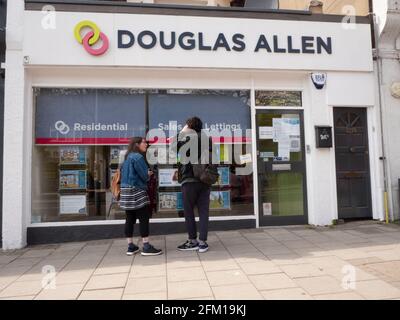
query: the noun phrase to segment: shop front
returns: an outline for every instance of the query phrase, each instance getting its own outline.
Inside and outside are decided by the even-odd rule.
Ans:
[[[329,19],[319,15],[237,12],[228,16],[217,10],[213,13],[194,9],[176,10],[174,15],[162,10],[142,12],[139,6],[124,6],[124,12],[104,13],[95,6],[64,5],[57,13],[55,29],[43,27],[44,14],[33,4],[28,4],[24,11],[22,48],[18,56],[9,55],[8,68],[21,76],[10,79],[8,85],[20,88],[24,98],[5,101],[10,117],[5,118],[5,134],[14,144],[4,144],[4,245],[9,248],[31,244],[122,237],[124,214],[110,193],[110,183],[131,137],[144,135],[150,143],[150,163],[157,177],[152,230],[154,234],[184,232],[181,188],[176,179],[176,169],[179,156],[170,151],[169,139],[181,130],[187,118],[197,116],[203,120],[205,131],[212,137],[213,149],[220,176],[210,195],[210,230],[223,230],[297,224],[329,225],[341,215],[381,219],[378,117],[374,104],[370,24],[363,17],[350,29],[343,26],[339,17]],[[21,188],[10,188],[13,178]],[[365,166],[358,169],[361,158]]]

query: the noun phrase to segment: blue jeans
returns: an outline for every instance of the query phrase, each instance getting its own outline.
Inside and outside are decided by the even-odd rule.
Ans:
[[[198,182],[189,182],[182,185],[183,205],[184,210],[185,222],[189,238],[190,239],[197,239],[197,230],[194,212],[194,208],[197,207],[199,216],[199,226],[200,232],[199,239],[202,241],[207,241],[208,229],[209,214],[210,196],[210,187],[204,183]]]

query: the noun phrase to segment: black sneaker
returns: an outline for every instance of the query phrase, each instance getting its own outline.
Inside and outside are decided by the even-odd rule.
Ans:
[[[199,244],[197,243],[193,243],[192,241],[188,240],[185,243],[177,247],[178,250],[181,251],[194,251],[199,249]]]
[[[203,244],[199,244],[199,253],[203,253],[208,251],[209,247],[207,243],[205,241]]]
[[[152,256],[159,255],[163,253],[161,249],[157,249],[151,245],[150,245],[145,248],[143,247],[141,254],[141,255],[146,256]]]
[[[137,253],[138,251],[139,253],[139,247],[132,243],[131,243],[128,245],[128,249],[126,253],[129,256],[131,256]]]

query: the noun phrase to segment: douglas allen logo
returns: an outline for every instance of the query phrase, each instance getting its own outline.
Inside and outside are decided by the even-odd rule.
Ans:
[[[128,123],[122,123],[118,122],[105,124],[106,123],[83,123],[75,122],[72,127],[74,132],[81,131],[128,131]],[[68,134],[71,129],[69,125],[60,119],[59,121],[56,121],[54,126],[57,131],[64,135]]]
[[[70,130],[70,128],[64,121],[60,120],[55,123],[55,129],[59,132],[64,135],[68,134]]]
[[[100,31],[99,27],[94,23],[90,21],[86,20],[79,23],[75,26],[74,33],[76,40],[81,44],[82,44],[85,49],[88,53],[92,55],[97,56],[104,54],[108,50],[109,46],[109,42],[108,38],[104,33]],[[82,39],[81,30],[84,28],[88,28],[92,30],[85,34]],[[92,48],[99,40],[99,38],[102,42],[102,46],[98,48]]]
[[[117,49],[139,48],[149,50],[156,48],[160,48],[166,50],[179,49],[187,51],[215,51],[224,50],[228,52],[236,51],[241,52],[248,50],[248,46],[255,53],[261,52],[280,54],[308,54],[321,55],[325,54],[329,55],[333,55],[333,40],[331,36],[312,36],[284,34],[260,34],[254,38],[247,39],[248,35],[240,33],[228,34],[221,32],[217,35],[204,32],[193,32],[163,31],[137,30],[134,32],[124,29],[117,29]],[[84,46],[85,50],[90,54],[96,56],[104,54],[109,49],[109,39],[99,28],[93,21],[85,20],[75,25],[74,34],[77,41]],[[94,45],[101,40],[102,44],[99,48],[94,48]],[[81,34],[82,29],[88,29],[84,35]]]

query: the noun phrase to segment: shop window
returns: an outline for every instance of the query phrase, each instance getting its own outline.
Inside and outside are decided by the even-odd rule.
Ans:
[[[124,151],[132,136],[144,136],[153,129],[163,130],[167,138],[171,132],[171,126],[176,125],[176,130],[180,130],[188,117],[197,116],[203,120],[206,129],[228,132],[242,132],[241,136],[213,136],[215,155],[219,160],[220,180],[212,187],[210,216],[253,215],[253,173],[239,174],[237,170],[249,166],[244,159],[248,159],[251,148],[249,91],[173,90],[90,89],[70,89],[36,88],[34,92],[35,102],[35,130],[32,160],[32,222],[80,221],[114,219],[124,219],[124,213],[113,200],[110,190],[111,178],[123,160]],[[157,176],[156,212],[153,218],[170,218],[183,216],[183,211],[180,187],[176,180],[176,165],[163,162],[149,163]],[[152,143],[168,150],[168,139]],[[240,157],[234,154],[240,152]]]
[[[250,106],[249,91],[203,90],[153,90],[149,95],[149,128],[162,130],[167,138],[182,129],[187,118],[197,115],[203,122],[203,126],[212,137],[214,148],[214,155],[219,163],[220,180],[211,189],[210,216],[253,215],[253,174],[237,174],[237,168],[244,165],[237,160],[241,157],[235,157],[235,152],[242,155],[251,152],[250,117]],[[158,208],[160,217],[172,217],[183,216],[182,197],[179,185],[176,180],[177,172],[177,164],[167,164],[163,161],[156,165],[159,179],[158,192]],[[160,148],[168,153],[167,147],[160,141]]]
[[[282,107],[302,107],[302,91],[269,91],[261,90],[255,92],[255,102],[256,106],[261,106]]]

